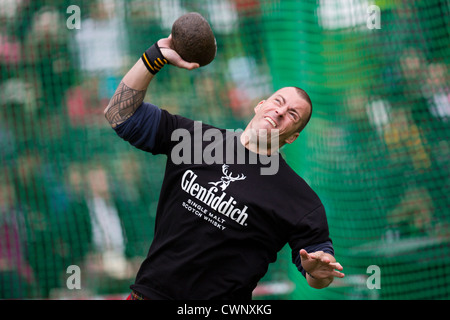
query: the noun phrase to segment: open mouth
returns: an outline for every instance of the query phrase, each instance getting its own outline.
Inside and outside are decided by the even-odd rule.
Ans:
[[[272,119],[268,117],[264,117],[265,121],[266,119],[275,129],[277,126],[277,125]]]

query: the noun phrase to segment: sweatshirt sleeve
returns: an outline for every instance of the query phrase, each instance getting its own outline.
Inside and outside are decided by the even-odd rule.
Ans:
[[[152,152],[155,146],[157,133],[161,117],[161,109],[154,105],[144,102],[129,119],[119,125],[114,129],[117,135],[135,147],[147,152]]]

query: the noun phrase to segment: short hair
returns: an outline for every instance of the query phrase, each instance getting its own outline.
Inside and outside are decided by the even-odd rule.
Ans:
[[[313,107],[312,102],[309,96],[306,91],[298,87],[294,86],[293,88],[295,88],[299,96],[303,99],[309,104],[310,108],[310,112],[305,122],[300,125],[298,129],[298,132],[301,132],[306,126],[309,122],[311,118],[313,110]]]

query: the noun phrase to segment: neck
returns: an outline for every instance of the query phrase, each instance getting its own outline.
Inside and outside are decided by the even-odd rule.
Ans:
[[[277,140],[276,143],[272,143],[271,139],[268,137],[262,142],[256,133],[256,131],[248,128],[246,128],[240,137],[240,141],[244,147],[250,151],[260,155],[264,155],[269,156],[274,155],[278,153],[280,147]]]

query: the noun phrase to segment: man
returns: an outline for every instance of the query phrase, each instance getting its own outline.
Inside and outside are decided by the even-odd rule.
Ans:
[[[104,112],[105,116],[118,135],[134,146],[148,152],[167,155],[166,170],[158,205],[153,242],[132,286],[131,299],[251,299],[252,291],[267,271],[269,263],[274,262],[278,251],[288,243],[292,249],[292,259],[311,287],[325,288],[337,277],[344,277],[341,266],[335,259],[323,205],[312,189],[287,165],[277,150],[285,144],[293,142],[310,119],[312,108],[311,102],[303,90],[293,87],[283,88],[255,107],[255,115],[243,132],[230,132],[175,115],[143,101],[148,86],[158,71],[167,63],[190,70],[197,68],[198,64],[185,62],[170,46],[171,36],[160,40],[149,48],[125,76]],[[268,163],[276,159],[278,166],[268,174],[262,174]],[[199,153],[213,157],[216,161],[198,160]]]

